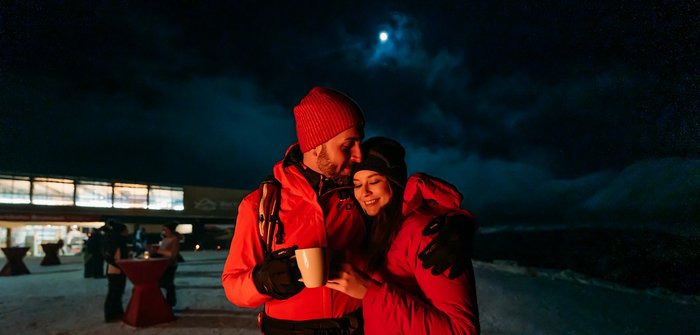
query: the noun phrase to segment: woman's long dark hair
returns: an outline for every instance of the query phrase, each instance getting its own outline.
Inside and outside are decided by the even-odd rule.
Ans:
[[[392,191],[392,197],[387,205],[381,209],[379,213],[374,217],[369,217],[365,215],[366,222],[368,222],[369,233],[365,242],[368,250],[367,265],[367,270],[373,272],[382,268],[386,261],[386,256],[393,240],[394,240],[402,221],[402,204],[404,189],[387,178],[386,180],[389,184]]]

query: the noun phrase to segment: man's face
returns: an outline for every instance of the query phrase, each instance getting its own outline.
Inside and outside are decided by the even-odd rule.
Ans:
[[[322,174],[338,182],[345,183],[351,174],[353,165],[360,162],[362,158],[360,146],[361,137],[357,128],[351,128],[340,133],[325,143],[321,145],[320,151],[318,155],[318,167]]]

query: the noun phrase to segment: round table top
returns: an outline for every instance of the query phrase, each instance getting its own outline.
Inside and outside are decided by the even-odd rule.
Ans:
[[[116,261],[117,265],[123,270],[126,275],[134,284],[138,284],[148,282],[158,281],[166,269],[172,262],[169,258],[158,258],[152,259],[125,259]]]
[[[0,248],[7,257],[16,256],[24,256],[30,248],[28,247],[11,247],[7,248]]]

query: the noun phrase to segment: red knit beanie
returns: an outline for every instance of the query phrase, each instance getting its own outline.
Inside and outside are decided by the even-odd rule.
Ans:
[[[340,133],[352,127],[364,127],[364,119],[363,114],[358,104],[349,97],[343,93],[333,89],[321,87],[314,87],[294,108],[294,115],[298,140],[302,152],[306,152],[326,142]]]

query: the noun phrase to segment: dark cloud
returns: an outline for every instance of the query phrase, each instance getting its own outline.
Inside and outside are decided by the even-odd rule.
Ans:
[[[427,171],[456,185],[464,195],[463,206],[470,209],[485,226],[487,230],[504,223],[534,226],[568,225],[581,224],[595,227],[662,228],[677,233],[700,234],[697,219],[700,215],[700,197],[697,191],[700,186],[700,159],[669,158],[640,161],[620,171],[602,171],[575,178],[558,178],[542,167],[517,161],[509,161],[485,158],[453,148],[436,150],[424,147],[406,146],[409,172]]]
[[[465,205],[485,214],[488,222],[568,220],[576,216],[599,221],[596,212],[640,220],[697,221],[697,211],[675,207],[655,193],[655,206],[619,195],[652,179],[653,190],[665,190],[682,198],[688,187],[673,193],[663,178],[636,178],[640,170],[689,171],[700,153],[700,92],[698,7],[694,4],[669,4],[550,2],[507,4],[484,2],[453,3],[393,2],[362,4],[347,2],[190,2],[171,4],[132,2],[57,3],[3,2],[0,14],[0,170],[246,188],[253,187],[295,138],[291,108],[313,85],[327,85],[347,92],[362,105],[368,120],[367,133],[397,137],[408,147],[411,169],[432,172],[454,182],[465,191]],[[633,215],[635,206],[645,206],[644,217]],[[383,29],[390,35],[384,44],[377,39]],[[686,185],[695,185],[697,177],[690,177]]]

